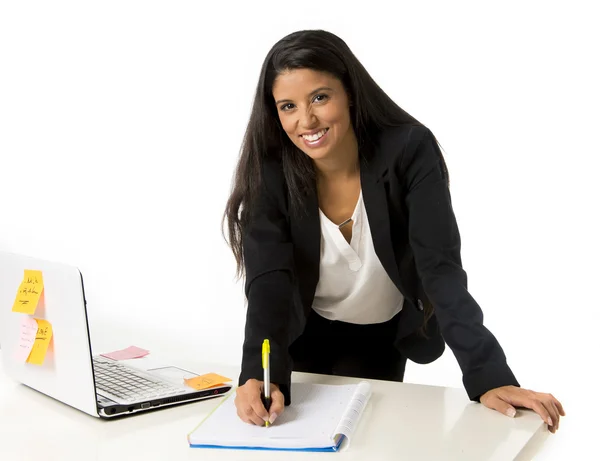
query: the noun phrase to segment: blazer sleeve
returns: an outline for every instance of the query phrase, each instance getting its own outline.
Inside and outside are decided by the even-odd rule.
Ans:
[[[290,400],[291,361],[288,353],[289,341],[289,324],[292,310],[292,296],[293,250],[288,222],[285,211],[284,192],[277,194],[270,191],[273,186],[283,188],[283,182],[277,185],[278,175],[269,174],[264,168],[261,188],[250,218],[242,237],[246,275],[245,284],[245,292],[247,300],[247,310],[239,384],[243,385],[250,377],[263,381],[263,373],[261,357],[263,339],[270,339],[270,378],[272,383],[278,384],[285,398],[285,404],[289,406]],[[276,184],[270,184],[274,179]]]
[[[441,153],[430,130],[424,127],[413,128],[403,159],[405,177],[408,182],[406,200],[408,212],[409,241],[414,254],[417,270],[425,291],[432,304],[440,326],[441,334],[455,356],[463,374],[463,383],[470,399],[476,401],[488,390],[505,385],[520,386],[507,363],[503,350],[493,334],[484,326],[482,310],[467,290],[467,276],[462,267],[460,251],[461,243],[458,227],[452,207],[447,174]]]

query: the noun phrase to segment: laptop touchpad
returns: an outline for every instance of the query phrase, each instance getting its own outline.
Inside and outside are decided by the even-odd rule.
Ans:
[[[150,373],[178,384],[183,384],[183,380],[196,377],[198,374],[176,367],[172,366],[165,367],[146,370]]]

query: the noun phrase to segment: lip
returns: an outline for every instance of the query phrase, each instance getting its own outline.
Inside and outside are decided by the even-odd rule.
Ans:
[[[304,143],[306,147],[311,148],[316,148],[322,146],[327,139],[330,130],[328,128],[327,130],[323,136],[316,141],[312,142],[311,142],[306,139],[301,135],[300,137]],[[313,134],[317,133],[322,130],[323,130],[323,128],[318,130],[303,134]]]

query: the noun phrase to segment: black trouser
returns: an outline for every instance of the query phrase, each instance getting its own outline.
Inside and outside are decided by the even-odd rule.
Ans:
[[[403,381],[406,360],[393,345],[397,327],[398,315],[387,322],[376,324],[361,325],[328,320],[311,310],[304,332],[290,347],[289,351],[294,363],[294,371],[394,381]]]

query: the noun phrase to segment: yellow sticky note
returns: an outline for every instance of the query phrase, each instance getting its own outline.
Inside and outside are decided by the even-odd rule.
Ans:
[[[52,337],[52,325],[47,320],[37,319],[38,328],[34,344],[31,350],[31,352],[26,362],[37,365],[42,365],[44,362],[50,341]]]
[[[197,390],[207,389],[208,388],[217,386],[227,382],[231,381],[231,379],[214,373],[209,373],[203,375],[188,379],[184,379],[185,383],[189,386]]]
[[[43,291],[44,287],[42,272],[37,270],[24,270],[24,277],[19,287],[13,306],[12,311],[31,315],[34,314]]]

